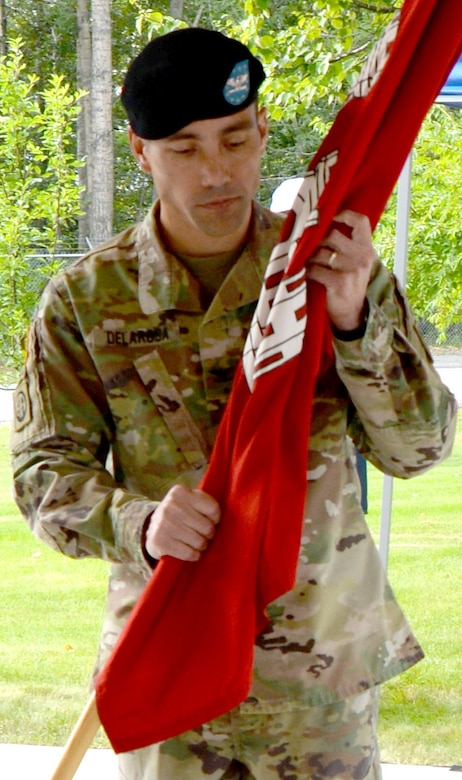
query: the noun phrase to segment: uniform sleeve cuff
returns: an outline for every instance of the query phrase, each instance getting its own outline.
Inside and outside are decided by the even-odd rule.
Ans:
[[[119,510],[116,525],[117,545],[121,552],[121,557],[134,563],[148,578],[151,574],[153,567],[145,554],[144,543],[148,520],[157,507],[157,503],[152,501],[140,499],[135,499],[128,502]]]
[[[337,328],[333,325],[331,326],[333,335],[338,340],[347,342],[356,341],[362,338],[365,334],[367,327],[369,312],[369,304],[366,299],[364,306],[362,318],[362,321],[359,326],[354,329],[345,331]]]

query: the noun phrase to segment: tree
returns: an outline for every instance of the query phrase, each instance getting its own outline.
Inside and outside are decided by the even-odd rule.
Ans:
[[[80,173],[85,190],[82,195],[81,211],[93,203],[96,220],[104,213],[103,228],[93,229],[82,218],[80,234],[73,238],[83,252],[87,247],[87,236],[94,242],[124,228],[128,222],[142,218],[153,197],[150,178],[141,173],[129,153],[126,136],[126,118],[117,94],[129,61],[151,37],[183,25],[197,25],[218,29],[244,40],[263,61],[268,76],[261,93],[269,112],[271,123],[270,142],[263,166],[259,199],[268,205],[273,190],[282,179],[303,173],[347,93],[371,45],[402,0],[315,0],[305,5],[296,0],[238,0],[232,4],[225,0],[156,0],[155,11],[150,0],[102,0],[91,0],[92,22],[90,29],[87,6],[90,0],[79,0],[75,3],[52,0],[38,4],[28,0],[8,0],[4,25],[13,34],[22,34],[29,44],[23,51],[24,62],[38,78],[36,90],[42,91],[53,72],[62,72],[69,83],[91,92],[88,74],[90,30],[93,38],[95,57],[93,64],[95,83],[104,104],[105,125],[95,140],[88,118],[81,117],[77,155],[87,163]],[[440,108],[422,129],[414,159],[413,196],[409,266],[409,294],[420,316],[431,317],[443,333],[449,323],[460,320],[460,237],[455,218],[461,211],[455,195],[459,190],[454,171],[450,171],[450,148],[460,150],[461,116]],[[393,197],[376,235],[387,258],[393,257]],[[117,185],[114,194],[114,226],[110,227],[112,171]],[[436,158],[444,174],[438,177],[431,162]],[[112,72],[115,88],[111,85],[110,44],[112,26]],[[96,151],[97,172],[92,176],[92,153]],[[105,50],[104,67],[95,58]],[[112,134],[116,159],[112,164]],[[448,196],[447,181],[455,181]],[[92,180],[99,189],[92,194]],[[77,48],[75,44],[77,26],[79,33]]]
[[[460,185],[460,161],[462,157],[462,112],[435,103],[423,124],[413,152],[411,205],[407,283],[407,292],[417,316],[433,323],[442,342],[451,325],[462,322],[462,226],[460,218],[462,211],[462,195]],[[396,197],[392,197],[379,225],[377,233],[377,245],[391,266],[393,259],[394,226],[396,219]]]
[[[92,58],[91,31],[87,0],[77,0],[77,85],[84,93],[81,100],[81,110],[77,122],[77,156],[86,163],[79,168],[79,182],[81,189],[80,207],[81,211],[78,228],[78,246],[80,251],[84,252],[88,247],[88,241],[91,233],[88,206],[92,199],[92,189],[93,151],[91,117],[91,100],[90,96],[91,88]]]
[[[0,56],[4,56],[6,54],[7,44],[7,23],[6,4],[5,0],[0,0]]]
[[[56,270],[59,263],[53,257],[65,248],[68,240],[72,236],[79,207],[79,189],[75,179],[79,164],[72,152],[72,143],[78,106],[79,94],[72,92],[61,76],[53,75],[43,90],[38,89],[38,77],[28,74],[22,51],[22,41],[9,40],[9,54],[0,60],[0,148],[1,152],[0,187],[2,202],[2,218],[0,230],[0,352],[3,362],[13,366],[21,364],[24,335],[38,296],[39,289]],[[36,271],[31,274],[31,255],[39,255]]]
[[[92,16],[92,58],[91,81],[91,143],[93,151],[90,174],[91,178],[90,229],[90,241],[92,245],[105,241],[112,235],[113,229],[114,167],[112,125],[112,54],[110,0],[92,0],[91,6]]]
[[[78,154],[86,163],[79,174],[82,187],[81,213],[76,243],[82,251],[88,249],[88,238],[94,243],[112,234],[113,192],[112,109],[111,16],[111,0],[92,0],[91,5],[91,18],[88,9],[91,0],[79,0],[73,2],[57,0],[35,3],[30,0],[8,0],[8,27],[10,36],[19,36],[28,43],[23,49],[24,61],[29,70],[38,77],[37,86],[41,90],[52,74],[60,72],[74,89],[84,90],[88,95],[82,101],[82,112],[74,142]],[[117,0],[117,5],[124,7],[126,21],[130,18],[128,13],[130,0]],[[93,179],[99,189],[93,199],[91,189]],[[93,175],[92,154],[96,149],[97,153],[95,161],[97,168]],[[91,128],[91,112],[94,116],[95,127],[94,136]],[[91,49],[92,39],[95,45],[93,55]],[[95,86],[92,90],[92,78]],[[89,95],[93,91],[94,99]]]

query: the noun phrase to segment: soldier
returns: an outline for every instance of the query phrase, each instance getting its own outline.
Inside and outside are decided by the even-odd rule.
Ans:
[[[16,500],[35,534],[70,557],[97,556],[111,562],[107,606],[97,667],[101,668],[157,561],[165,554],[194,563],[211,543],[221,515],[217,500],[196,488],[207,464],[262,283],[264,270],[284,219],[254,201],[268,132],[265,109],[257,104],[257,92],[265,76],[260,62],[241,44],[218,33],[195,28],[173,32],[150,42],[129,67],[121,97],[129,119],[129,143],[140,168],[153,177],[158,198],[142,223],[130,227],[59,274],[46,288],[31,329],[24,375],[16,391],[16,416],[12,441]],[[120,756],[120,778],[135,780],[183,780],[187,778],[331,778],[377,780],[381,771],[376,734],[376,686],[422,658],[421,650],[390,589],[362,513],[351,436],[359,451],[385,472],[405,478],[420,473],[450,453],[457,405],[436,374],[405,298],[374,252],[368,218],[347,210],[337,217],[351,229],[350,237],[335,229],[307,264],[309,277],[325,285],[336,362],[317,383],[310,442],[309,487],[295,588],[269,606],[269,625],[256,642],[251,695],[238,708],[187,734]]]

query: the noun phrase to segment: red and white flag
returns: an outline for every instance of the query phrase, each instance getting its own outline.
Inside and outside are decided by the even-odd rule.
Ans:
[[[336,214],[346,207],[367,215],[375,228],[426,114],[438,94],[462,48],[462,0],[407,0],[374,48],[348,98],[310,166],[272,254],[256,312],[202,488],[219,500],[223,515],[213,542],[198,563],[186,563],[168,557],[161,560],[123,631],[112,656],[96,681],[96,702],[100,719],[116,753],[137,749],[194,728],[233,708],[245,699],[251,686],[254,640],[266,625],[265,607],[294,586],[306,492],[306,468],[312,401],[316,378],[324,362],[331,359],[330,331],[325,311],[324,288],[305,280],[305,263],[328,232]]]

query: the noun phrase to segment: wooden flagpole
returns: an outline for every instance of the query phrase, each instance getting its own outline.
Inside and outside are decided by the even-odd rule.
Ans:
[[[59,763],[50,780],[72,780],[82,760],[101,724],[96,707],[96,694],[93,692],[79,718],[64,748],[64,751]]]

